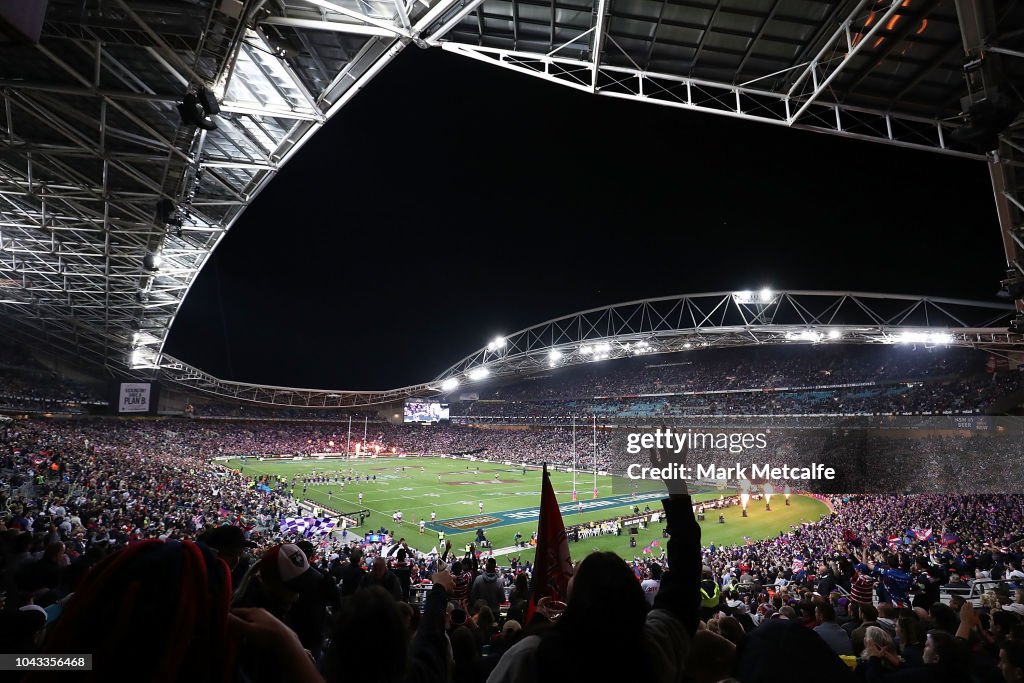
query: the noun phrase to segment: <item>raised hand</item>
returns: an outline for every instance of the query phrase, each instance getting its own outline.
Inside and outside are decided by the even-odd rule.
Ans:
[[[676,477],[662,479],[670,496],[689,495],[686,480],[682,478],[682,467],[687,463],[688,444],[684,444],[683,449],[677,454],[672,449],[655,447],[649,450],[649,456],[652,467],[663,469],[674,463],[680,465]],[[668,428],[662,425],[661,429],[664,433]]]

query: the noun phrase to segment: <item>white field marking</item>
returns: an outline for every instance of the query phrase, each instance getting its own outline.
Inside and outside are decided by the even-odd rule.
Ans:
[[[394,497],[379,498],[371,493],[374,489],[374,484],[384,483],[379,476],[377,482],[348,482],[343,495],[339,487],[338,494],[334,494],[327,502],[332,505],[343,504],[362,507],[389,517],[393,513],[385,511],[393,507],[411,511],[418,510],[430,510],[431,506],[409,506],[410,499],[420,496],[440,499],[440,494],[434,493],[437,487],[436,482],[430,481],[416,487],[402,487],[408,489],[407,493],[422,492],[415,495],[406,495]],[[248,460],[249,471],[242,473],[247,475],[258,474],[267,474],[275,477],[280,474],[290,477],[294,475],[303,476],[302,468],[311,465],[316,465],[316,461],[290,462],[269,462],[271,467],[283,465],[290,466],[278,471],[272,471],[254,465]],[[489,494],[497,496],[510,495],[540,496],[540,491],[516,492],[509,491],[505,492],[496,491]],[[563,473],[556,473],[552,483],[559,487],[561,478],[571,483],[571,476]],[[476,505],[478,501],[458,501],[454,503],[445,503],[442,508],[449,505]],[[338,487],[340,484],[310,484],[315,489]],[[385,509],[377,509],[369,506],[369,497],[373,497],[372,504],[383,505]],[[361,506],[356,495],[361,489],[364,494],[364,500]],[[466,471],[458,470],[450,474],[466,475]],[[512,484],[490,484],[494,486],[509,486]],[[428,472],[415,474],[430,475],[434,473]],[[391,504],[400,501],[398,507]],[[540,474],[531,470],[530,474]]]

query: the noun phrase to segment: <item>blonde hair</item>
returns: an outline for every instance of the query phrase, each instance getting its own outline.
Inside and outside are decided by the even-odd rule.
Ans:
[[[870,642],[874,643],[879,649],[884,648],[894,649],[894,642],[888,631],[876,626],[869,626],[865,632],[864,639],[865,643]],[[864,656],[866,656],[866,649]]]

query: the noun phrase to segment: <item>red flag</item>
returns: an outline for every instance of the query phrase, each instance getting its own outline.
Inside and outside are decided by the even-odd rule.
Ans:
[[[542,488],[532,589],[525,616],[525,623],[529,623],[535,612],[537,603],[542,597],[549,597],[553,600],[564,601],[567,596],[567,586],[573,570],[566,534],[559,506],[545,464],[543,469]]]

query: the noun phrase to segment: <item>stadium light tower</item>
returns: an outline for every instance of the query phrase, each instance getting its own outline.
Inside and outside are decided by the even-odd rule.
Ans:
[[[443,381],[441,385],[441,389],[446,392],[451,391],[455,389],[459,386],[459,380],[454,377],[450,377]]]
[[[495,338],[490,342],[488,343],[487,348],[488,351],[493,352],[503,348],[507,345],[507,340],[503,337],[500,336]]]

